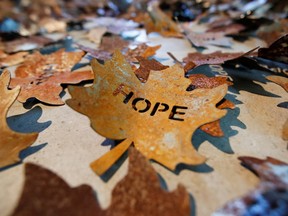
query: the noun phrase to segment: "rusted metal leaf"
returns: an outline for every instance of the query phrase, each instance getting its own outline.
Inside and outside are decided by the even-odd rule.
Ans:
[[[228,81],[226,77],[208,77],[203,74],[193,74],[189,76],[190,81],[191,79],[191,83],[188,88],[189,90],[193,90],[199,88],[209,89],[217,87],[221,85],[226,84],[229,86],[233,84],[232,82]],[[213,136],[219,137],[224,136],[224,133],[220,125],[220,120],[218,120],[205,124],[200,127],[201,130]],[[216,106],[217,108],[222,109],[228,108],[229,109],[233,109],[236,107],[235,106],[231,101],[227,100],[225,98],[219,102]]]
[[[288,46],[288,34],[287,34],[275,41],[267,48],[260,48],[258,51],[258,57],[253,57],[252,59],[257,62],[258,65],[269,70],[274,73],[283,75],[288,76]]]
[[[143,43],[139,45],[134,49],[128,49],[127,53],[126,51],[125,54],[126,60],[130,62],[137,62],[137,58],[135,57],[139,56],[144,58],[148,58],[156,54],[156,52],[161,46],[162,45],[153,46],[149,46],[145,43]]]
[[[245,53],[241,52],[235,53],[224,53],[220,51],[216,51],[212,53],[208,54],[196,53],[189,53],[183,60],[183,62],[187,64],[190,62],[192,62],[197,66],[208,64],[222,64],[229,60],[234,60],[241,57],[250,55],[254,55],[253,52],[259,48],[255,48]]]
[[[271,81],[279,85],[287,92],[288,92],[288,78],[286,77],[279,76],[273,75],[269,75],[271,76],[266,76],[266,79]]]
[[[181,32],[181,30],[176,23],[171,20],[166,14],[161,11],[156,1],[152,2],[150,2],[147,9],[150,17],[146,16],[144,22],[145,28],[147,32],[147,33],[156,32],[160,34],[165,37],[183,37],[183,35]]]
[[[113,52],[117,49],[122,51],[121,52],[125,55],[125,59],[132,64],[133,63],[138,61],[136,57],[139,56],[144,58],[148,58],[156,54],[156,52],[161,46],[162,45],[152,46],[148,46],[147,44],[143,43],[139,44],[136,48],[132,49],[128,48],[127,50],[127,47],[129,43],[128,42],[121,39],[116,39],[115,42],[111,42],[111,44],[109,44],[109,40],[102,40],[105,41],[98,49],[94,49],[80,45],[78,45],[79,48],[84,51],[88,52],[92,57],[97,59],[103,61],[109,60],[112,56]]]
[[[230,22],[230,23],[223,20],[218,20],[218,22],[214,22],[208,25],[209,28],[207,32],[212,32],[214,33],[219,32],[225,35],[227,35],[236,34],[245,29],[245,26],[241,24],[235,23]]]
[[[110,52],[111,54],[116,50],[118,49],[121,50],[129,45],[129,41],[123,40],[120,36],[114,35],[112,36],[108,37],[103,37],[100,45],[99,50],[104,50]]]
[[[257,32],[256,32],[258,37],[263,40],[269,45],[270,45],[277,40],[286,34],[287,34],[288,30],[288,19],[278,19],[273,21],[275,22],[271,25],[267,26],[268,25],[261,26]]]
[[[201,130],[212,136],[219,137],[225,136],[224,135],[224,133],[221,127],[220,122],[221,121],[217,120],[216,121],[205,124],[200,127]]]
[[[8,55],[2,58],[0,56],[0,67],[7,67],[19,64],[23,62],[25,60],[25,56],[29,55],[28,54],[28,52],[19,52],[14,54]]]
[[[285,35],[274,42],[267,48],[260,48],[258,51],[258,57],[259,57],[272,60],[274,61],[281,62],[288,64],[288,34]]]
[[[0,142],[0,167],[8,166],[17,162],[20,160],[18,156],[20,152],[28,147],[34,143],[38,136],[38,133],[25,134],[12,131],[8,126],[6,120],[6,116],[9,108],[13,103],[16,99],[20,91],[20,87],[18,86],[11,90],[7,90],[9,83],[10,79],[10,75],[8,71],[4,71],[0,77],[0,94],[1,98],[0,103],[0,118],[1,116],[0,125],[0,135],[1,133]]]
[[[15,216],[22,216],[41,215],[45,216],[52,215],[69,215],[73,216],[80,215],[86,216],[101,215],[101,210],[96,200],[93,189],[87,185],[81,185],[72,189],[64,180],[54,173],[52,171],[31,163],[27,163],[25,166],[25,180],[23,190],[19,201],[12,215]]]
[[[8,53],[12,53],[20,51],[25,51],[32,50],[38,48],[40,48],[48,44],[53,42],[54,41],[50,39],[42,36],[32,36],[28,37],[21,37],[21,38],[10,41],[5,42],[1,42],[0,45],[4,51]]]
[[[206,75],[202,74],[191,74],[189,77],[189,78],[191,82],[189,88],[195,89],[200,88],[204,88],[209,89],[214,88],[223,84],[232,85],[234,84],[226,79],[228,78],[226,77],[219,77],[221,76],[215,77],[207,77]]]
[[[114,51],[117,50],[122,50],[128,46],[129,44],[129,42],[122,39],[120,36],[114,35],[115,36],[103,37],[100,46],[96,49],[80,45],[78,45],[79,48],[84,51],[88,52],[92,57],[102,61],[105,61],[111,58]]]
[[[112,216],[121,215],[125,216],[136,215],[163,215],[172,216],[176,215],[185,216],[190,214],[189,199],[189,195],[183,186],[179,185],[177,189],[171,192],[164,191],[161,187],[157,174],[147,160],[134,148],[130,148],[129,155],[129,167],[128,174],[116,186],[112,192],[112,199],[109,208],[105,210],[101,209],[91,187],[87,185],[82,185],[72,189],[66,182],[54,173],[42,167],[32,164],[25,164],[25,182],[23,191],[19,202],[12,216],[49,215],[69,215],[74,216],[78,215],[91,216]]]
[[[260,179],[260,184],[253,190],[246,195],[240,198],[233,200],[229,202],[222,208],[212,215],[217,216],[224,216],[233,215],[237,216],[244,215],[255,215],[257,212],[257,215],[286,215],[288,211],[288,164],[286,163],[270,157],[264,160],[252,157],[239,157],[243,165],[247,167],[258,175]]]
[[[92,60],[92,66],[95,76],[94,84],[90,87],[68,87],[72,98],[67,101],[68,105],[77,111],[86,115],[90,118],[92,127],[98,133],[108,138],[117,140],[126,139],[126,141],[134,142],[135,147],[148,158],[155,160],[167,167],[173,170],[178,163],[195,164],[200,164],[204,162],[205,158],[197,153],[191,144],[191,139],[192,135],[197,128],[205,123],[214,121],[221,118],[226,114],[226,110],[219,110],[214,106],[226,95],[227,89],[226,84],[210,89],[197,89],[191,92],[187,92],[186,90],[190,83],[189,79],[185,78],[183,69],[177,64],[158,73],[151,73],[148,81],[144,84],[139,81],[135,75],[129,63],[125,62],[125,58],[120,52],[116,52],[111,60],[107,61],[104,65],[99,64],[96,60]],[[108,157],[109,152],[102,157]]]
[[[150,60],[140,56],[136,57],[140,65],[141,66],[134,71],[137,77],[140,81],[144,83],[147,81],[151,70],[156,71],[160,71],[168,68],[169,66],[162,65],[162,64],[154,59],[152,59]]]
[[[38,52],[36,52],[28,56],[23,64],[18,67],[15,72],[16,77],[11,79],[10,87],[14,87],[20,85],[22,88],[17,100],[23,103],[30,98],[35,98],[47,104],[62,105],[64,104],[59,95],[63,89],[62,84],[75,84],[85,80],[89,80],[93,79],[93,75],[90,70],[86,71],[76,72],[78,71],[71,72],[71,68],[77,63],[79,62],[84,54],[84,52],[67,52],[63,50],[65,49],[61,49],[56,52],[48,55],[43,55]]]
[[[189,196],[185,189],[182,185],[179,185],[177,189],[171,192],[165,191],[161,188],[157,174],[153,168],[143,155],[134,148],[129,148],[129,168],[128,173],[122,181],[117,184],[112,193],[112,199],[110,207],[106,210],[104,215],[139,215],[139,213],[145,215],[167,215],[171,216],[178,215],[190,215]],[[130,205],[132,201],[134,204]]]

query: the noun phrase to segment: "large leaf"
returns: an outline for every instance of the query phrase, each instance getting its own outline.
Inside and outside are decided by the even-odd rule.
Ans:
[[[160,72],[155,73],[151,73],[149,78],[145,84],[141,83],[135,75],[129,63],[125,62],[125,58],[120,52],[116,52],[111,60],[102,65],[95,60],[92,61],[92,66],[95,76],[94,84],[90,87],[68,87],[72,98],[67,101],[68,105],[77,111],[86,115],[90,118],[92,127],[98,133],[108,138],[117,140],[126,139],[122,144],[128,147],[133,141],[136,148],[148,158],[155,160],[167,167],[173,170],[178,163],[195,164],[200,164],[205,162],[205,157],[198,154],[191,144],[191,139],[192,135],[197,128],[206,123],[219,119],[225,115],[226,111],[217,109],[215,106],[226,95],[227,89],[226,84],[210,89],[197,89],[191,92],[185,91],[190,83],[189,79],[185,78],[183,69],[179,65],[175,65]],[[120,156],[125,147],[115,155]],[[99,162],[97,166],[94,166],[96,172],[98,172],[96,167],[102,164]],[[114,149],[121,148],[122,143]],[[104,169],[99,167],[103,172],[108,166]]]

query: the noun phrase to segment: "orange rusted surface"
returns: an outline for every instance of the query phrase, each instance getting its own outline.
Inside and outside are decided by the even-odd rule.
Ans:
[[[227,111],[217,109],[216,104],[223,99],[227,92],[227,83],[211,89],[197,89],[191,92],[187,92],[186,90],[190,83],[189,79],[185,78],[183,70],[179,65],[175,65],[158,73],[151,73],[148,81],[144,84],[138,80],[130,66],[125,60],[125,58],[120,52],[116,52],[111,60],[107,61],[104,65],[99,64],[96,60],[92,60],[92,66],[95,76],[94,84],[90,87],[68,87],[72,98],[67,101],[68,105],[77,111],[86,115],[90,118],[92,127],[96,132],[110,139],[126,139],[134,143],[135,147],[147,157],[155,160],[167,167],[173,170],[178,163],[195,164],[200,164],[205,161],[205,157],[198,154],[191,144],[191,137],[195,130],[203,124],[217,120],[225,115]]]

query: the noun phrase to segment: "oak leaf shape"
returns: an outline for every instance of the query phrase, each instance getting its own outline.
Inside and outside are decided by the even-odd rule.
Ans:
[[[59,95],[63,89],[62,84],[75,84],[85,80],[89,80],[93,79],[93,75],[90,70],[86,71],[77,71],[71,72],[72,67],[79,62],[84,54],[84,52],[67,52],[63,50],[65,49],[61,49],[49,55],[43,55],[38,52],[33,53],[26,58],[25,62],[18,67],[15,72],[16,77],[11,79],[10,87],[12,88],[18,85],[20,85],[22,88],[17,100],[23,103],[28,99],[33,97],[44,103],[56,105],[63,105],[64,103],[61,99]]]
[[[67,104],[75,110],[89,117],[90,119],[92,128],[98,133],[108,138],[116,140],[125,140],[101,158],[105,161],[115,161],[132,142],[138,150],[148,158],[153,159],[162,164],[170,169],[175,169],[176,165],[180,163],[193,164],[200,164],[205,162],[205,157],[198,154],[191,144],[191,139],[192,135],[197,128],[206,123],[214,121],[222,117],[226,114],[226,110],[219,110],[214,106],[227,94],[227,85],[225,84],[212,89],[197,89],[191,92],[187,92],[186,90],[190,83],[189,79],[185,78],[183,69],[177,64],[158,73],[151,73],[148,81],[144,84],[139,81],[135,75],[129,63],[125,62],[125,58],[119,51],[114,53],[113,58],[102,65],[95,60],[91,62],[95,77],[93,86],[85,88],[68,86],[72,99],[67,100]],[[98,174],[104,173],[109,166],[104,168],[100,158],[93,166]],[[115,151],[123,147],[123,149],[114,155]],[[104,159],[108,156],[109,160]],[[109,154],[113,154],[110,158]]]
[[[91,216],[112,216],[120,215],[124,216],[137,215],[149,215],[153,216],[164,215],[171,216],[178,215],[182,216],[189,215],[190,211],[189,200],[189,195],[183,186],[179,185],[177,189],[171,192],[165,191],[161,188],[157,174],[147,160],[135,149],[131,148],[129,152],[129,167],[128,174],[117,184],[112,193],[112,198],[110,207],[105,210],[101,209],[91,187],[87,185],[82,185],[72,189],[66,182],[54,173],[42,167],[29,163],[25,164],[25,179],[24,188],[19,202],[12,216],[55,215],[68,215],[72,216],[76,215]]]
[[[25,134],[12,131],[8,126],[6,120],[6,116],[9,108],[13,103],[16,99],[20,91],[20,87],[18,86],[11,90],[7,90],[10,79],[10,73],[6,70],[0,75],[0,94],[1,98],[0,103],[0,135],[1,133],[0,142],[0,168],[6,166],[14,164],[20,160],[18,156],[20,152],[34,143],[38,136],[38,133]]]
[[[256,173],[256,175],[260,177],[260,182],[258,186],[247,194],[240,198],[231,201],[226,204],[212,216],[227,216],[234,215],[232,216],[253,215],[272,215],[283,216],[287,215],[288,209],[288,164],[282,161],[269,157],[264,160],[252,157],[248,157],[240,157],[239,158],[244,166]]]

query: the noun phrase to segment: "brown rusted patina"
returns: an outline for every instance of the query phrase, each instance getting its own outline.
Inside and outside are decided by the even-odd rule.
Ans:
[[[149,215],[154,216],[163,215],[172,216],[176,215],[183,216],[190,216],[189,195],[183,186],[179,185],[177,189],[171,192],[166,191],[161,188],[158,176],[154,169],[141,153],[134,148],[130,148],[129,153],[129,168],[128,173],[116,186],[112,192],[112,198],[110,206],[106,210],[101,209],[97,200],[91,187],[87,185],[82,185],[72,189],[66,182],[54,173],[44,168],[30,163],[25,165],[25,182],[23,191],[19,202],[12,216],[49,215],[69,215],[74,216],[78,215],[89,216],[112,216]]]

